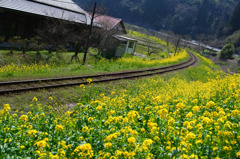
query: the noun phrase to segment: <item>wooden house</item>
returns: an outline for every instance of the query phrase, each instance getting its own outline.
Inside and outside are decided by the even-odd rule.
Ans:
[[[71,0],[42,0],[0,0],[0,36],[4,36],[7,39],[14,36],[29,37],[35,36],[36,32],[36,29],[40,28],[44,28],[44,20],[47,18],[58,19],[71,22],[77,25],[90,25],[90,18],[86,12]]]
[[[19,36],[22,38],[28,38],[37,36],[36,30],[47,28],[45,24],[46,19],[56,20],[60,20],[69,23],[71,27],[80,31],[84,26],[85,32],[90,24],[91,20],[91,14],[88,13],[71,0],[0,0],[0,37],[4,36],[6,41],[11,38],[15,36]],[[94,32],[91,39],[96,39],[91,41],[97,42],[95,44],[91,44],[92,47],[97,46],[102,43],[103,55],[105,57],[121,57],[126,52],[130,53],[134,53],[137,41],[133,39],[127,37],[122,35],[127,33],[122,19],[120,19],[104,15],[96,15],[94,18],[94,29],[96,33],[94,38]],[[81,35],[78,31],[76,35]]]
[[[96,15],[94,18],[94,23],[99,26],[100,31],[98,32],[102,32],[100,44],[101,48],[102,46],[102,51],[101,55],[106,58],[123,57],[124,53],[128,53],[133,54],[135,50],[136,46],[137,40],[125,36],[127,33],[123,20],[118,18],[112,17],[105,15]]]
[[[106,58],[121,57],[125,54],[124,53],[134,54],[137,42],[137,40],[123,35],[115,35],[110,38],[108,38],[106,42],[101,55]]]

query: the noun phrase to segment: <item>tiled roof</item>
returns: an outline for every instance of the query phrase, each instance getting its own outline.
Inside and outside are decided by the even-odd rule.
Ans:
[[[105,15],[96,15],[94,19],[94,22],[100,25],[104,28],[108,30],[111,30],[112,29],[122,21],[122,19],[120,19],[112,17]]]

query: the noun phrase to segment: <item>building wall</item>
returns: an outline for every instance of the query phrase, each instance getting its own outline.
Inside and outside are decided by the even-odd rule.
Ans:
[[[116,34],[127,34],[125,27],[123,23],[120,23],[118,24],[113,28],[116,32]]]
[[[36,29],[40,28],[42,26],[44,18],[39,16],[36,16],[34,15],[21,12],[14,11],[8,10],[1,10],[0,17],[1,21],[0,26],[0,36],[4,36],[7,40],[8,39],[14,36],[19,36],[23,38],[28,37],[33,37],[36,33]]]

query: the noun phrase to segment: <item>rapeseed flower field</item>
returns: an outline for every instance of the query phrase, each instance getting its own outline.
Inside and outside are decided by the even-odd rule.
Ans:
[[[131,35],[136,37],[150,40],[158,43],[164,46],[165,46],[169,45],[172,49],[173,48],[175,47],[173,45],[169,43],[168,45],[167,42],[159,38],[154,36],[150,36],[143,33],[132,30],[128,30],[128,35]]]
[[[188,59],[189,57],[188,52],[187,54],[186,50],[182,50],[175,56],[173,55],[166,58],[160,59],[162,60],[156,59],[150,60],[150,59],[135,57],[123,57],[113,61],[114,60],[100,59],[102,60],[96,62],[90,63],[91,67],[91,73],[102,72],[112,72],[121,70],[136,69],[146,68],[153,67],[158,67],[178,63]],[[0,77],[7,79],[12,78],[20,78],[44,76],[55,74],[54,75],[62,74],[66,73],[67,74],[79,74],[85,74],[89,72],[89,68],[87,68],[78,64],[68,65],[60,65],[60,66],[53,63],[54,64],[37,64],[37,63],[29,65],[23,64],[18,65],[13,63],[6,65],[0,65]],[[66,70],[68,71],[63,71]]]
[[[37,63],[30,65],[17,65],[13,63],[10,64],[1,66],[0,67],[0,74],[5,74],[3,73],[7,74],[6,73],[8,74],[13,73],[11,74],[17,73],[34,72],[39,72],[47,70],[49,70],[54,67],[47,64],[35,64]]]
[[[56,158],[72,158],[127,159],[175,158],[186,159],[203,159],[214,158],[212,159],[236,158],[240,158],[240,75],[213,71],[207,66],[202,66],[206,70],[210,71],[206,74],[202,75],[206,80],[189,81],[179,76],[174,76],[167,80],[158,76],[152,78],[146,79],[134,88],[114,90],[110,95],[100,94],[96,97],[91,99],[89,103],[79,103],[72,109],[68,110],[64,107],[53,102],[54,97],[49,97],[49,101],[45,104],[40,104],[38,99],[34,97],[30,106],[31,110],[27,113],[17,111],[13,112],[9,104],[4,104],[0,112],[0,158]],[[82,85],[78,88],[84,91],[88,88]],[[212,65],[211,61],[204,59],[204,63]],[[87,80],[91,83],[91,79]]]
[[[167,58],[160,59],[150,59],[140,58],[135,56],[131,57],[126,57],[120,58],[113,62],[117,65],[124,67],[129,67],[129,68],[133,67],[137,68],[151,67],[155,67],[168,65],[178,63],[188,59],[189,57],[187,51],[182,49],[182,50],[175,55],[173,54]],[[109,65],[109,67],[111,67],[110,64],[112,64],[113,63],[109,63],[109,60],[103,59],[99,61],[97,65]]]

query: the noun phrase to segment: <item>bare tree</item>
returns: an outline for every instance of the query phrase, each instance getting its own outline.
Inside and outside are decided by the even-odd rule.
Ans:
[[[26,38],[19,38],[17,41],[18,45],[19,43],[20,49],[21,49],[23,54],[25,54],[27,51],[30,45],[30,39]]]
[[[74,22],[74,19],[78,19],[75,17],[69,17],[71,18],[67,20],[61,19],[46,18],[43,28],[40,28],[36,31],[39,36],[49,49],[49,53],[50,53],[54,50],[52,49],[58,50],[59,48],[63,48],[69,45],[73,47],[74,49],[74,54],[71,59],[70,61],[71,63],[73,59],[76,59],[79,63],[80,61],[78,58],[78,54],[83,51],[87,35],[87,25]],[[64,13],[64,11],[62,15],[63,17]]]
[[[37,37],[31,38],[30,37],[29,43],[29,47],[32,49],[36,51],[36,62],[38,63],[40,61],[41,57],[40,51],[44,48],[45,48],[45,45],[42,41],[41,37],[35,36]]]
[[[42,38],[42,41],[46,43],[49,47],[49,53],[51,53],[53,49],[56,49],[62,46],[65,46],[67,42],[69,42],[71,34],[71,29],[67,26],[69,25],[66,21],[62,20],[54,19],[50,18],[46,18],[45,22],[44,23],[44,28],[40,28],[36,30],[37,34]]]
[[[98,49],[98,55],[101,55],[103,48],[108,47],[106,48],[110,48],[114,46],[114,44],[115,40],[111,41],[114,38],[112,37],[118,34],[121,34],[117,28],[115,28],[116,20],[115,18],[108,16],[107,15],[107,14],[109,10],[107,7],[103,6],[98,6],[96,9],[96,13],[94,16],[94,21],[95,23],[92,32],[90,44],[93,48],[94,47]],[[86,7],[86,10],[90,11],[90,7]],[[89,16],[91,17],[92,15],[89,11]],[[111,40],[109,40],[110,38]]]
[[[9,42],[11,46],[9,54],[13,54],[13,50],[16,46],[18,44],[18,40],[21,38],[19,36],[15,36],[11,38],[7,41]]]
[[[178,50],[180,42],[180,36],[179,36],[177,41],[175,50],[174,57],[178,52]]]
[[[96,27],[93,32],[94,39],[94,43],[92,45],[98,49],[98,54],[99,56],[102,52],[102,50],[107,44],[107,40],[118,33],[119,32],[115,29],[111,29],[108,27],[113,25],[113,22],[109,20],[105,19],[104,20],[104,16],[101,21],[98,21],[97,25],[100,25],[100,27]],[[100,17],[102,15],[96,15]],[[108,44],[109,46],[109,43]]]
[[[145,40],[148,50],[148,56],[149,56],[153,53],[157,53],[160,48],[160,46],[158,44],[154,43],[151,42],[149,38],[149,36],[147,36],[146,41]]]

